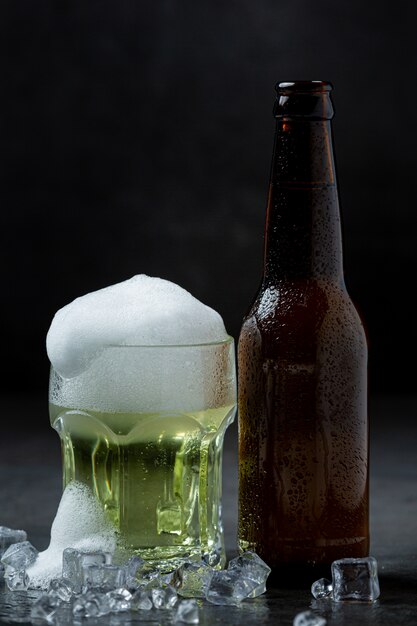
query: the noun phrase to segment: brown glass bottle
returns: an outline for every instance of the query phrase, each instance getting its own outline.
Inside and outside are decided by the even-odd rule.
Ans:
[[[263,282],[254,303],[244,320],[238,347],[239,385],[239,549],[254,549],[272,567],[274,572],[285,577],[316,576],[326,573],[331,562],[337,558],[366,556],[369,548],[368,504],[367,343],[363,325],[344,285],[340,220],[330,124],[334,109],[330,98],[331,84],[319,81],[302,81],[277,85],[278,96],[274,112],[277,122],[267,209]]]

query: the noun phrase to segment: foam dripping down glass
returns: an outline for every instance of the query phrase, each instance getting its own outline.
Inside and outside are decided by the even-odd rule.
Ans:
[[[150,561],[175,565],[185,559],[195,556],[213,565],[226,563],[221,515],[222,465],[222,449],[225,430],[235,417],[236,395],[234,340],[226,335],[221,341],[183,345],[107,345],[89,353],[86,359],[79,358],[76,374],[64,375],[52,366],[49,393],[51,424],[60,435],[62,446],[64,487],[75,480],[87,485],[101,504],[117,532],[119,552],[124,556],[135,553]]]

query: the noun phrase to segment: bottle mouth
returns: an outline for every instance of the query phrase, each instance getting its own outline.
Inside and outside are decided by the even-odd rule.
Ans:
[[[277,83],[275,89],[279,95],[306,94],[311,94],[326,93],[332,91],[333,85],[328,81],[311,80],[313,81],[286,81]]]
[[[327,81],[294,81],[292,82],[281,82],[276,85],[277,96],[273,111],[274,117],[278,119],[323,120],[328,120],[332,119],[334,112],[330,93],[333,87],[331,83]]]

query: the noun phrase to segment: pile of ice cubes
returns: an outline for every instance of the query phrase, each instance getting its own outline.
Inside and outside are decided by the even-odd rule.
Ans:
[[[4,577],[8,588],[12,590],[23,590],[28,588],[29,578],[26,572],[27,568],[36,560],[38,552],[27,540],[27,535],[25,531],[12,529],[0,525],[0,579]]]
[[[135,556],[122,565],[112,564],[111,554],[104,552],[89,552],[68,548],[64,550],[62,576],[51,581],[47,592],[40,595],[32,606],[31,619],[54,623],[61,609],[69,609],[75,618],[99,617],[113,613],[121,613],[129,611],[175,610],[174,621],[196,625],[199,621],[197,598],[205,599],[211,603],[221,605],[239,605],[244,599],[257,597],[265,592],[267,578],[271,570],[254,552],[247,552],[231,560],[226,570],[216,570],[202,561],[191,560],[172,570],[160,569]],[[5,568],[4,576],[8,588],[13,591],[26,589],[31,585],[26,569],[35,562],[38,552],[26,539],[26,532],[0,528],[0,538],[2,549],[1,562]]]

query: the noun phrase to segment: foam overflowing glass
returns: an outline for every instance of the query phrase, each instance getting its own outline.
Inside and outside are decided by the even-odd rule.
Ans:
[[[236,384],[234,342],[229,336],[225,341],[190,345],[113,345],[102,348],[72,378],[66,378],[51,367],[49,400],[51,424],[61,437],[64,487],[75,480],[87,486],[101,504],[117,534],[119,551],[124,554],[137,554],[146,559],[174,565],[195,555],[213,565],[225,563],[225,557],[221,510],[221,472],[223,439],[227,427],[234,419],[236,408]]]

